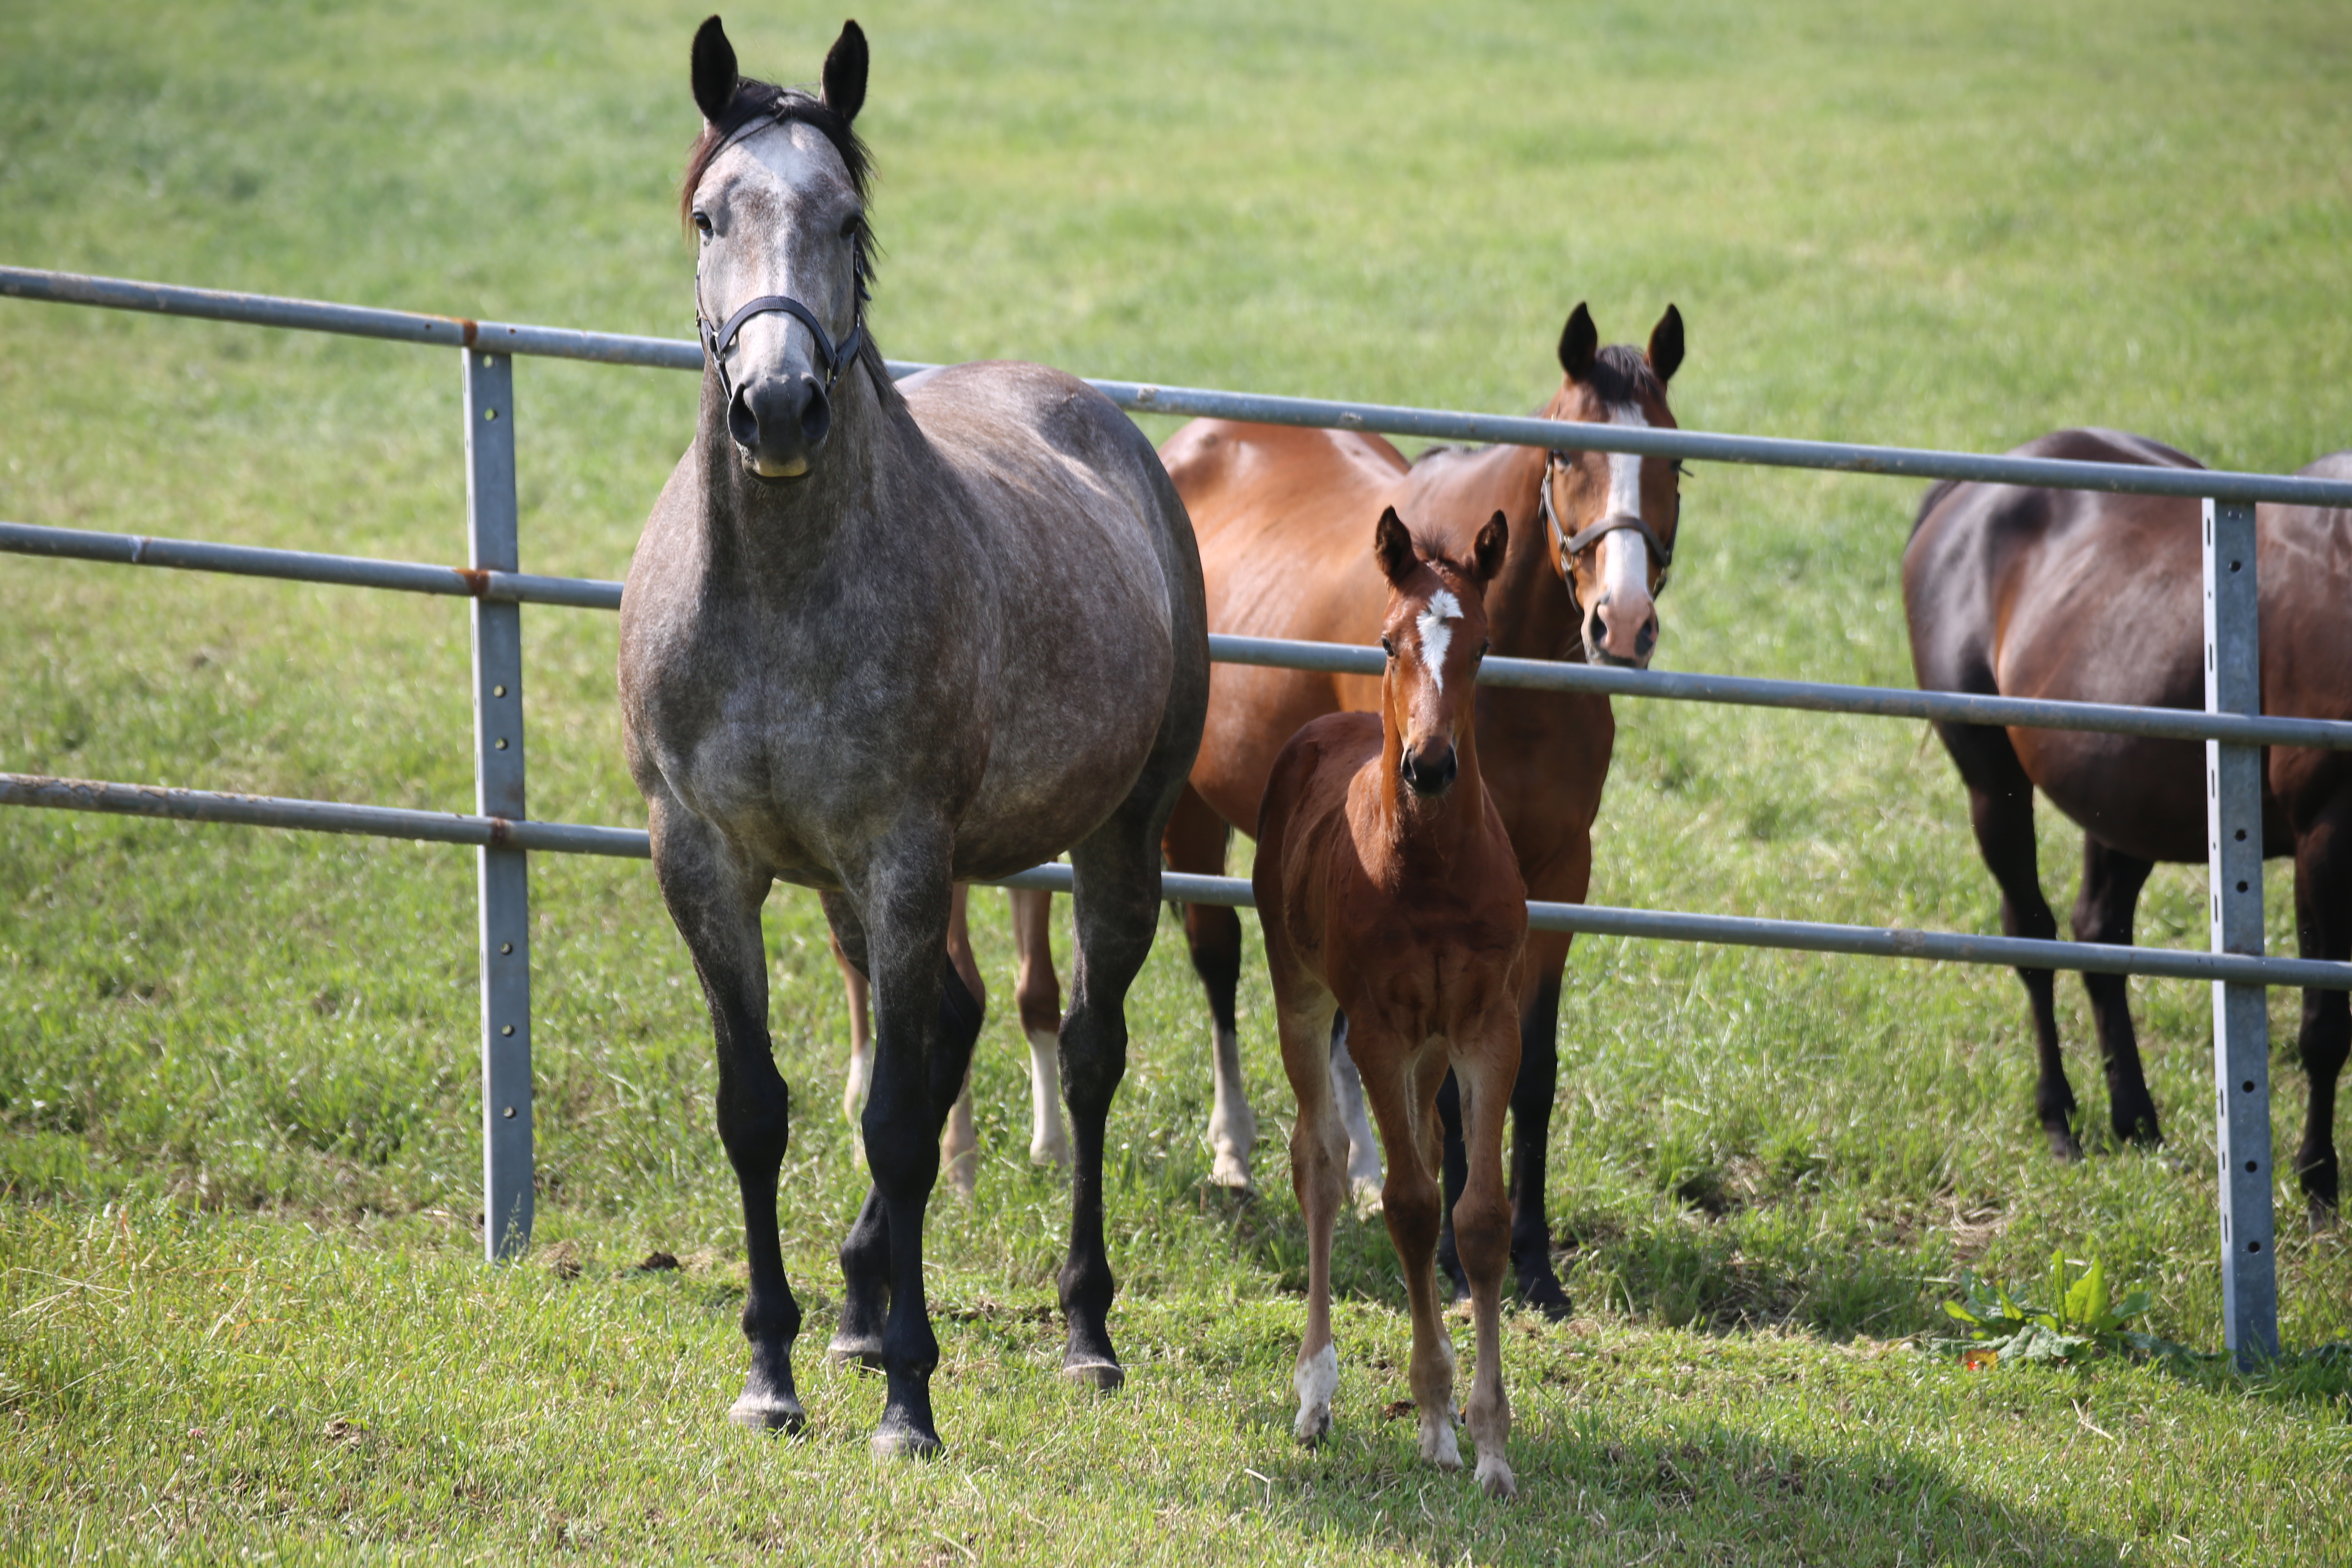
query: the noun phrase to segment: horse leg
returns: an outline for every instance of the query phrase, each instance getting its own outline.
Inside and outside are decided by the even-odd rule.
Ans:
[[[1329,1053],[1345,1025],[1334,1025],[1335,1007],[1330,994],[1313,978],[1288,966],[1277,982],[1277,1018],[1285,1066],[1298,1108],[1289,1146],[1295,1193],[1307,1223],[1309,1248],[1307,1321],[1293,1373],[1299,1405],[1293,1430],[1298,1441],[1312,1447],[1328,1434],[1337,1380],[1336,1350],[1330,1326],[1330,1259],[1337,1216],[1345,1196],[1349,1147],[1337,1099]]]
[[[1460,1095],[1456,1079],[1449,1068],[1434,1099],[1444,1200],[1434,1264],[1447,1283],[1450,1299],[1455,1302],[1469,1300],[1469,1280],[1462,1264],[1453,1226],[1452,1209],[1465,1187],[1467,1177],[1466,1147],[1464,1141]]]
[[[1529,933],[1525,970],[1531,979],[1519,1008],[1516,1079],[1508,1079],[1512,1131],[1508,1190],[1511,1212],[1510,1252],[1520,1299],[1553,1321],[1566,1321],[1573,1307],[1554,1269],[1546,1194],[1547,1154],[1559,1073],[1558,1035],[1560,979],[1571,939],[1564,933]]]
[[[852,959],[863,959],[875,995],[877,1047],[873,1086],[863,1117],[874,1185],[842,1248],[845,1289],[842,1326],[833,1343],[835,1355],[879,1362],[887,1378],[886,1405],[871,1444],[877,1455],[924,1455],[939,1449],[928,1388],[939,1354],[923,1293],[922,1247],[925,1211],[940,1172],[939,1134],[967,1075],[981,1021],[981,1009],[945,955],[951,895],[944,878],[948,845],[919,840],[866,870],[853,896],[827,895],[825,909]],[[869,1342],[875,1310],[887,1292],[887,1307],[877,1346]]]
[[[950,1184],[959,1197],[969,1202],[975,1193],[978,1164],[969,1063],[960,1090],[951,1108],[940,1141],[941,1167]],[[968,889],[959,882],[952,890],[947,945],[949,962],[975,1005],[985,1016],[985,988],[971,949],[967,921]]]
[[[2337,1079],[2352,1050],[2352,1002],[2343,991],[2305,989],[2299,1047],[2307,1080],[2308,1103],[2305,1135],[2295,1163],[2313,1229],[2326,1229],[2335,1225],[2338,1200],[2338,1163],[2332,1135]],[[2295,886],[2300,955],[2305,958],[2339,962],[2352,956],[2352,801],[2347,801],[2300,833],[2296,847]]]
[[[2000,890],[2002,928],[2007,935],[2054,941],[2057,922],[2040,889],[2032,812],[2032,786],[2004,730],[1984,726],[1939,724],[1936,730],[1958,767],[1969,795],[1971,820],[1980,854]],[[2077,1107],[2064,1071],[2054,1011],[2054,981],[2050,969],[2020,968],[2016,972],[2027,993],[2036,1037],[2039,1063],[2036,1113],[2053,1152],[2063,1160],[2080,1159],[2082,1152],[2073,1125]]]
[[[1348,1049],[1346,1015],[1335,1011],[1329,1029],[1328,1073],[1336,1110],[1347,1142],[1346,1165],[1348,1183],[1359,1214],[1366,1217],[1378,1211],[1382,1173],[1380,1151],[1369,1121],[1361,1078]]]
[[[1061,997],[1051,949],[1051,894],[1042,889],[1007,890],[1017,957],[1016,1001],[1023,1029],[1030,1048],[1033,1134],[1029,1155],[1034,1164],[1068,1166],[1071,1148],[1062,1121],[1058,1050]]]
[[[1353,1023],[1361,1052],[1359,1063],[1388,1157],[1382,1212],[1404,1276],[1413,1334],[1409,1380],[1417,1411],[1422,1458],[1446,1470],[1460,1468],[1460,1455],[1454,1431],[1454,1356],[1442,1316],[1435,1266],[1435,1251],[1442,1214],[1441,1189],[1433,1172],[1441,1139],[1432,1121],[1435,1086],[1393,1039],[1370,1038],[1363,1019]],[[1499,1289],[1499,1264],[1493,1275]]]
[[[2162,1142],[2157,1110],[2147,1089],[2129,1007],[2127,984],[2124,975],[2084,973],[2083,979],[2090,999],[2110,1094],[2112,1127],[2118,1140],[2151,1146]],[[2072,917],[2072,931],[2076,942],[2131,945],[2137,902],[2154,862],[2116,849],[2085,833],[2082,884]]]
[[[843,982],[850,1024],[851,1046],[842,1100],[843,1116],[850,1126],[855,1157],[862,1162],[864,1155],[862,1138],[857,1124],[869,1088],[872,1064],[869,987],[864,975],[848,961],[838,938],[828,929],[828,943]]]
[[[1476,1450],[1476,1479],[1488,1496],[1514,1497],[1517,1484],[1505,1453],[1512,1415],[1502,1377],[1499,1325],[1499,1296],[1504,1268],[1509,1255],[1513,1217],[1501,1167],[1503,1108],[1516,1078],[1523,1077],[1509,1016],[1505,1013],[1466,1051],[1455,1053],[1453,1073],[1460,1089],[1469,1168],[1467,1184],[1453,1212],[1454,1234],[1470,1282],[1475,1329],[1476,1358],[1466,1422]]]
[[[859,1117],[869,1090],[872,1064],[870,988],[865,975],[847,959],[839,936],[828,929],[828,944],[843,978],[851,1026],[851,1054],[843,1098],[844,1118],[850,1123],[855,1154],[862,1161],[864,1152]],[[976,1188],[976,1137],[968,1077],[942,1137],[941,1162],[960,1196],[969,1200]],[[961,883],[954,889],[949,941],[950,959],[968,989],[984,1011],[986,992],[971,948],[966,918],[967,890]]]
[[[767,1026],[767,966],[759,918],[770,879],[732,860],[718,835],[683,808],[657,797],[651,806],[655,866],[663,898],[692,956],[713,1024],[717,1047],[717,1126],[741,1194],[748,1265],[748,1291],[740,1323],[751,1352],[744,1388],[729,1411],[730,1420],[752,1428],[798,1431],[804,1420],[791,1370],[791,1350],[803,1319],[782,1268],[777,1216],[777,1185],[789,1139],[789,1089],[775,1067]]]
[[[1124,999],[1147,956],[1156,930],[1160,892],[1160,827],[1166,806],[1139,785],[1125,805],[1069,853],[1075,879],[1073,914],[1077,947],[1070,1008],[1060,1027],[1060,1058],[1075,1148],[1069,1251],[1057,1282],[1068,1334],[1064,1361],[1065,1374],[1104,1389],[1117,1388],[1124,1378],[1108,1331],[1108,1312],[1116,1290],[1104,1238],[1102,1171],[1108,1112],[1125,1069],[1128,1042]]]
[[[1213,1184],[1246,1190],[1257,1125],[1244,1090],[1238,1042],[1236,1000],[1242,950],[1240,918],[1233,910],[1218,906],[1186,905],[1184,921],[1190,956],[1209,1000],[1213,1023],[1213,1101],[1209,1129]],[[1182,791],[1162,837],[1170,869],[1208,875],[1223,875],[1231,829],[1189,784]]]

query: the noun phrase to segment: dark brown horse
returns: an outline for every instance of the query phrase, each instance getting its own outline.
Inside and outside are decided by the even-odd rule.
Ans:
[[[1485,596],[1496,652],[1508,657],[1646,665],[1659,636],[1654,602],[1674,549],[1679,506],[1676,465],[1663,459],[1508,447],[1433,450],[1411,466],[1388,441],[1370,435],[1203,420],[1183,426],[1160,449],[1200,538],[1213,632],[1367,645],[1381,634],[1390,587],[1362,544],[1365,523],[1392,506],[1431,552],[1466,561],[1479,530],[1498,510],[1507,518],[1511,550]],[[1480,688],[1476,719],[1491,789],[1531,898],[1580,903],[1591,880],[1591,837],[1614,741],[1609,700]],[[1221,872],[1231,829],[1253,830],[1276,755],[1302,724],[1328,713],[1378,708],[1379,679],[1218,663],[1200,756],[1164,839],[1171,868],[1188,872]],[[1521,1064],[1513,1099],[1512,1251],[1522,1297],[1556,1315],[1569,1305],[1553,1271],[1544,1197],[1544,1160],[1556,1082],[1559,992],[1570,936],[1539,932],[1530,939],[1520,1005]],[[1578,305],[1558,346],[1564,380],[1542,414],[1556,420],[1674,426],[1665,387],[1684,358],[1683,321],[1670,305],[1643,353],[1622,345],[1601,349],[1589,310]],[[1233,910],[1192,905],[1185,915],[1192,958],[1212,1002],[1218,1083],[1211,1135],[1222,1180],[1245,1182],[1255,1124],[1242,1094],[1234,1014],[1242,932]],[[1450,1089],[1440,1103],[1458,1147],[1458,1110]],[[1458,1157],[1448,1154],[1448,1194],[1463,1179]],[[1441,1254],[1459,1281],[1458,1259]]]
[[[1297,1436],[1311,1446],[1328,1432],[1339,1372],[1329,1315],[1331,1247],[1348,1152],[1328,1063],[1334,1017],[1344,1008],[1350,1050],[1390,1157],[1382,1209],[1405,1276],[1414,1334],[1410,1373],[1424,1460],[1455,1470],[1454,1360],[1436,1288],[1434,1258],[1441,1221],[1439,1089],[1449,1078],[1457,1087],[1467,1152],[1468,1179],[1452,1215],[1475,1310],[1477,1359],[1467,1416],[1483,1490],[1505,1498],[1517,1489],[1504,1450],[1512,1418],[1500,1369],[1499,1300],[1510,1230],[1501,1150],[1505,1112],[1518,1069],[1517,1011],[1528,916],[1512,846],[1483,779],[1475,731],[1475,676],[1490,643],[1482,592],[1506,563],[1507,522],[1498,511],[1461,560],[1429,553],[1389,509],[1380,515],[1373,554],[1391,592],[1381,642],[1388,656],[1379,713],[1329,713],[1305,725],[1277,756],[1264,798],[1253,880],[1276,1004],[1285,1066],[1299,1107],[1290,1145],[1295,1188],[1310,1233],[1308,1322],[1296,1362]]]
[[[1948,481],[1927,493],[1904,558],[1904,590],[1916,677],[1921,688],[2040,699],[2195,709],[2203,707],[2200,503],[2194,500]],[[2013,935],[2053,939],[2056,922],[2038,887],[2032,797],[2036,787],[2084,830],[2083,882],[2071,923],[2076,941],[2130,943],[2137,900],[2155,861],[2203,862],[2209,851],[2200,742],[2052,730],[1937,725],[1967,787],[1978,845],[2000,889],[2002,929]],[[2263,504],[2256,512],[2263,712],[2352,720],[2352,512]],[[2307,959],[2352,957],[2352,757],[2342,752],[2273,747],[2263,765],[2264,855],[2294,855],[2300,949]],[[2336,1082],[2352,1037],[2345,992],[2306,990],[2300,1041],[2310,1101],[2297,1173],[2316,1222],[2333,1212],[2339,1186],[2332,1131]],[[2158,1115],[2147,1089],[2122,975],[2085,974],[2118,1139],[2158,1142]],[[2036,1113],[2055,1153],[2079,1157],[2075,1102],[2063,1067],[2050,970],[2022,970],[2041,1058]],[[2141,437],[2105,430],[2064,430],[2016,449],[2022,456],[2194,468],[2195,459]],[[2352,478],[2352,454],[2337,453],[2302,470],[2314,477]]]
[[[694,40],[691,85],[706,122],[683,183],[707,358],[697,434],[654,508],[631,565],[621,615],[619,675],[628,765],[646,801],[656,876],[703,986],[718,1045],[718,1129],[740,1185],[748,1252],[750,1373],[730,1415],[748,1426],[791,1429],[803,1421],[790,1360],[802,1317],[782,1268],[776,1205],[791,1102],[772,1055],[760,907],[776,879],[816,889],[844,954],[871,983],[878,1046],[862,1126],[874,1185],[840,1252],[845,1283],[833,1352],[887,1373],[877,1451],[921,1454],[939,1447],[928,1390],[939,1352],[925,1303],[922,1240],[943,1123],[965,1079],[980,1009],[947,958],[952,885],[1000,877],[1069,852],[1078,957],[1059,1047],[1076,1147],[1069,1250],[1059,1280],[1068,1374],[1107,1387],[1122,1378],[1107,1329],[1114,1286],[1104,1243],[1101,1182],[1104,1124],[1127,1053],[1124,999],[1158,928],[1160,834],[1193,757],[1206,699],[1207,653],[1197,555],[1183,509],[1149,444],[1112,403],[1074,378],[1034,364],[962,364],[898,389],[863,321],[869,268],[864,149],[850,129],[866,90],[866,43],[848,23],[825,60],[822,99],[742,79],[716,16]]]

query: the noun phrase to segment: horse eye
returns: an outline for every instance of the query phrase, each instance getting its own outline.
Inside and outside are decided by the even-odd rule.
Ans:
[[[843,222],[840,231],[840,238],[845,241],[853,241],[857,234],[863,218],[854,214]]]
[[[709,237],[713,234],[713,225],[708,215],[698,209],[692,216],[693,224],[702,237]]]

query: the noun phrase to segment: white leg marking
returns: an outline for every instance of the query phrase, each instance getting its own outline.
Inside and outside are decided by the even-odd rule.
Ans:
[[[1293,1430],[1298,1440],[1312,1447],[1331,1429],[1331,1405],[1337,1384],[1336,1347],[1328,1343],[1318,1353],[1298,1363],[1294,1373],[1294,1385],[1300,1405]]]
[[[1073,1156],[1061,1113],[1057,1037],[1054,1032],[1042,1029],[1027,1032],[1031,1053],[1031,1082],[1033,1107],[1033,1138],[1029,1154],[1034,1164],[1068,1166]]]
[[[1458,1470],[1461,1467],[1461,1458],[1454,1429],[1453,1410],[1449,1409],[1441,1412],[1419,1411],[1421,1458],[1443,1469]]]
[[[1383,1177],[1381,1153],[1370,1121],[1360,1073],[1347,1050],[1343,1024],[1334,1043],[1329,1066],[1337,1108],[1349,1142],[1348,1177],[1358,1216],[1368,1219],[1381,1211]]]
[[[1246,1190],[1250,1184],[1250,1163],[1256,1133],[1255,1117],[1245,1100],[1236,1032],[1219,1026],[1213,1030],[1214,1096],[1209,1131],[1213,1163],[1210,1180],[1217,1185]]]

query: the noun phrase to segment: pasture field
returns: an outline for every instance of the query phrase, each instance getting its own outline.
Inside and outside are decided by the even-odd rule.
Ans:
[[[737,1200],[711,1126],[709,1031],[689,970],[642,863],[534,861],[540,1245],[511,1268],[475,1263],[478,1167],[472,857],[438,847],[9,810],[0,814],[0,1559],[606,1555],[862,1562],[2352,1563],[2352,1252],[2280,1190],[2283,1365],[2243,1378],[2206,1359],[1973,1374],[1930,1345],[1960,1268],[2031,1281],[2058,1250],[2154,1292],[2153,1330],[2207,1352],[2220,1344],[2205,990],[2133,983],[2167,1146],[2053,1164],[2032,1121],[2024,1000],[2007,973],[1585,940],[1570,960],[1549,1183],[1571,1323],[1509,1322],[1517,1504],[1412,1464],[1401,1288],[1378,1224],[1342,1226],[1339,1434],[1311,1456],[1287,1436],[1305,1248],[1282,1151],[1288,1113],[1261,965],[1244,968],[1243,1033],[1262,1131],[1255,1202],[1206,1188],[1207,1021],[1171,921],[1135,994],[1109,1198],[1126,1392],[1084,1398],[1053,1376],[1064,1187],[1027,1166],[1019,1030],[997,1008],[977,1059],[982,1190],[932,1211],[941,1460],[877,1467],[864,1447],[879,1386],[821,1364],[838,1237],[863,1188],[838,1106],[847,1026],[813,898],[770,901],[777,1050],[800,1100],[783,1203],[811,1435],[773,1443],[723,1424],[743,1366]],[[1935,10],[1888,4],[1203,4],[1164,10],[890,0],[866,5],[882,260],[872,326],[897,358],[1034,357],[1087,374],[1480,409],[1532,409],[1557,382],[1551,344],[1580,298],[1612,341],[1640,341],[1669,300],[1690,324],[1675,411],[1689,427],[1998,450],[2068,423],[2137,429],[2224,466],[2285,471],[2352,441],[2352,47],[2336,6],[2076,1]],[[685,55],[700,5],[15,4],[0,9],[0,260],[675,338],[692,321],[673,180],[695,126]],[[0,300],[0,519],[424,560],[458,560],[464,520],[455,364],[418,349]],[[464,610],[447,601],[0,558],[0,769],[462,810],[470,805]],[[1620,701],[1617,763],[1598,832],[1595,901],[1984,931],[1998,921],[1950,766],[1916,725]],[[1690,480],[1660,667],[1908,685],[1896,574],[1917,485],[1706,466]],[[530,361],[517,371],[525,570],[615,578],[694,416],[691,377]],[[533,816],[641,824],[619,757],[610,616],[526,612]],[[748,70],[813,78],[839,14],[729,14]],[[2201,867],[2160,868],[2142,907],[2145,941],[2201,946]],[[2302,1133],[2294,995],[2272,1003],[2279,1149]],[[2060,983],[2072,1074],[2092,1130],[2107,1115],[2078,984]],[[995,999],[1012,985],[1000,901],[976,895],[976,935]],[[2043,814],[2044,888],[2065,907],[2080,837]],[[2272,865],[2271,942],[2292,950],[2285,864]]]

